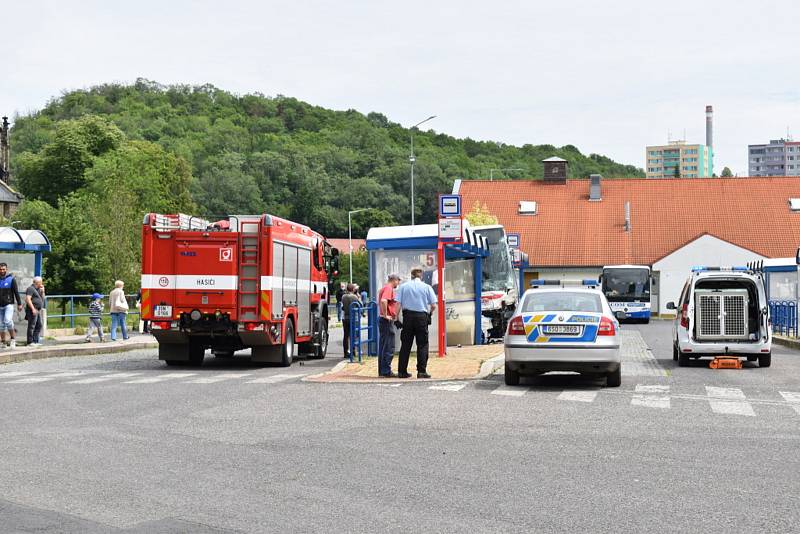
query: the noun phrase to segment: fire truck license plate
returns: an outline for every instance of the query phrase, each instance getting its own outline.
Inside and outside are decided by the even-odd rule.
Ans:
[[[155,306],[154,311],[154,315],[157,317],[172,317],[172,306],[160,305],[159,306]]]
[[[578,335],[580,332],[580,325],[549,325],[544,327],[544,333],[549,335],[558,334]]]

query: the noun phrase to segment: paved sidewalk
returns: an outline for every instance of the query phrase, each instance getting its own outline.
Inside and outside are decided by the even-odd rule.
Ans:
[[[491,374],[497,367],[502,366],[503,344],[492,344],[463,347],[449,347],[445,358],[440,358],[433,354],[429,357],[427,371],[433,378],[429,380],[449,380],[470,379]],[[378,362],[376,357],[365,357],[363,363],[350,363],[347,359],[327,373],[308,377],[303,380],[318,382],[344,382],[369,383],[376,382],[385,383],[414,381],[416,376],[416,353],[412,353],[407,370],[412,374],[412,379],[389,379],[378,376]],[[396,353],[392,362],[392,371],[396,373],[398,358]]]
[[[114,353],[140,349],[157,347],[157,342],[152,336],[145,334],[132,334],[128,340],[108,341],[101,343],[97,341],[96,337],[89,343],[85,342],[85,336],[66,336],[45,340],[43,345],[36,347],[31,347],[20,345],[13,349],[8,348],[0,349],[0,364],[11,363],[36,359]]]

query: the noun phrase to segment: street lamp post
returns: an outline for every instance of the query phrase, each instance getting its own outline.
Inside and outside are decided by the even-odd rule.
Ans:
[[[411,152],[409,159],[411,169],[410,173],[411,187],[411,225],[415,226],[415,213],[414,190],[414,170],[415,160],[413,138],[413,130],[422,124],[437,117],[433,115],[416,124],[410,128]]]
[[[495,171],[499,171],[503,172],[508,171],[522,171],[526,169],[518,168],[505,168],[503,169],[490,169],[490,181],[493,181],[493,172]]]
[[[352,284],[353,282],[353,261],[352,256],[353,256],[352,233],[352,214],[360,212],[366,211],[371,208],[364,208],[362,209],[348,211],[348,219],[349,259],[349,283]]]

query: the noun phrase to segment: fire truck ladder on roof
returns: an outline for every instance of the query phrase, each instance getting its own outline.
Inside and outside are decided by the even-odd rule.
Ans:
[[[239,220],[239,306],[238,315],[239,321],[259,321],[259,277],[260,255],[259,238],[260,220]]]

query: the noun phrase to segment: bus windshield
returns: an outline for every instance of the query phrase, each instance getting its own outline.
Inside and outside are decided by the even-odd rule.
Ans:
[[[484,259],[482,270],[483,283],[482,287],[483,291],[505,291],[516,286],[514,273],[512,267],[511,258],[503,227],[484,229],[476,228],[476,232],[487,238],[490,253],[489,257]]]
[[[608,301],[637,300],[649,302],[650,298],[650,273],[649,269],[643,268],[607,268],[603,270],[602,289]]]

